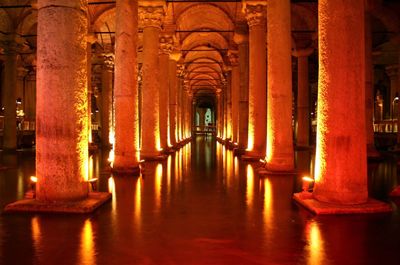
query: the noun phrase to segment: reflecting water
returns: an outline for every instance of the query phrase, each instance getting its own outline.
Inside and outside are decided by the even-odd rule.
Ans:
[[[369,164],[369,189],[371,196],[391,202],[396,209],[392,214],[341,216],[315,216],[294,204],[291,198],[293,192],[301,191],[301,175],[312,175],[314,153],[304,151],[296,153],[296,166],[303,173],[298,177],[286,176],[267,176],[261,179],[256,172],[259,163],[248,164],[233,156],[232,151],[210,139],[199,137],[162,162],[145,162],[142,176],[138,178],[112,176],[108,168],[109,154],[97,153],[90,160],[89,178],[98,178],[97,189],[112,193],[112,201],[90,215],[0,214],[0,264],[311,264],[398,264],[398,247],[400,243],[400,216],[396,204],[387,199],[387,193],[400,182],[395,158],[388,157],[384,162]],[[21,198],[30,187],[29,177],[34,174],[35,159],[33,153],[20,153],[9,155],[0,153],[0,161],[7,169],[0,171],[0,204],[2,208],[8,203]]]

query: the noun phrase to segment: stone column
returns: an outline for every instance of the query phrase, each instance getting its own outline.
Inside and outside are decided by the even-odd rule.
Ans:
[[[41,201],[67,201],[83,199],[88,196],[88,185],[86,181],[88,177],[88,123],[87,108],[88,104],[87,89],[87,13],[88,9],[87,1],[77,0],[66,1],[62,0],[38,0],[37,79],[37,103],[36,126],[36,175],[38,179],[36,190],[36,198]]]
[[[182,102],[183,84],[183,77],[182,70],[180,70],[178,85],[177,96],[177,117],[178,139],[177,139],[179,144],[183,139],[183,133],[182,116],[183,112],[182,111]]]
[[[129,174],[139,174],[139,133],[138,100],[138,86],[137,82],[138,74],[137,64],[138,20],[138,1],[120,0],[116,2],[116,34],[115,63],[114,86],[115,122],[115,139],[114,150],[115,156],[113,164],[113,170],[118,173]]]
[[[2,105],[4,108],[4,119],[3,142],[3,150],[15,150],[17,147],[16,115],[16,103],[17,81],[17,50],[18,46],[15,36],[11,36],[6,40],[2,42],[2,46],[5,54],[4,59],[4,73],[2,87]]]
[[[294,169],[293,129],[292,128],[292,84],[291,45],[290,0],[268,0],[267,16],[268,22],[267,36],[268,42],[267,48],[268,52],[268,96],[267,143],[266,168],[270,170],[279,171],[289,171]]]
[[[216,97],[217,115],[217,135],[220,139],[221,138],[223,137],[222,132],[223,132],[222,128],[223,124],[222,108],[221,89],[217,89],[216,93]]]
[[[232,89],[231,74],[232,68],[230,67],[225,67],[226,78],[225,93],[225,108],[226,112],[225,117],[226,124],[225,125],[225,131],[226,129],[225,137],[227,140],[226,144],[227,143],[232,141],[232,97],[231,99],[232,93]]]
[[[173,39],[171,35],[163,34],[160,38],[160,44],[159,67],[159,81],[160,79],[159,87],[159,91],[160,99],[159,108],[160,130],[160,145],[163,150],[168,150],[170,141],[169,136],[169,109],[170,103],[169,86],[170,88],[169,79],[169,72],[168,74],[169,66],[169,58],[173,48]]]
[[[102,78],[101,105],[101,139],[103,148],[110,148],[110,131],[112,127],[112,103],[113,99],[112,97],[113,83],[114,57],[112,54],[104,54],[104,64],[102,70],[102,75],[101,80]]]
[[[170,128],[169,126],[170,131],[169,136],[170,134],[170,144],[175,147],[177,143],[177,89],[178,85],[177,72],[177,61],[178,61],[180,57],[180,53],[176,52],[170,54],[169,67],[169,96],[170,94],[169,101],[169,118]]]
[[[312,54],[314,50],[312,47],[307,49],[294,51],[293,54],[297,59],[297,80],[298,84],[297,93],[297,112],[296,141],[296,145],[302,147],[309,147],[310,123],[310,102],[309,79],[309,73],[308,56]]]
[[[162,22],[164,15],[164,7],[162,2],[158,1],[151,2],[145,2],[146,6],[140,6],[139,14],[143,27],[143,63],[142,70],[143,74],[142,107],[142,137],[141,156],[145,159],[155,159],[160,156],[161,147],[160,144],[160,134],[159,111],[160,106],[159,89],[160,82],[159,69],[159,59],[158,55],[159,51],[159,38]]]
[[[369,12],[365,12],[365,61],[366,65],[365,70],[365,89],[366,121],[366,129],[367,149],[367,153],[368,157],[375,157],[380,155],[375,148],[374,139],[374,130],[373,126],[374,122],[373,120],[374,112],[374,70],[372,54],[372,35],[371,20],[371,16]]]
[[[238,143],[239,127],[239,113],[240,79],[240,73],[238,55],[238,51],[230,50],[228,54],[232,69],[231,74],[231,109],[232,131],[232,143]]]
[[[249,112],[249,106],[248,102],[249,96],[249,51],[248,36],[247,34],[239,33],[235,32],[234,41],[238,44],[239,58],[239,73],[240,77],[239,98],[239,104],[238,127],[238,138],[239,150],[244,150],[247,148],[248,140],[248,126],[249,122],[248,118]]]
[[[399,82],[398,77],[398,65],[391,65],[386,67],[386,72],[390,79],[390,118],[392,119],[396,119],[398,115],[398,111],[395,107],[395,104],[397,104],[400,102],[395,100],[397,94],[398,97],[399,96],[399,92],[398,83]]]
[[[318,109],[316,158],[315,167],[315,183],[313,195],[315,199],[325,202],[344,204],[357,204],[366,202],[368,197],[367,180],[366,140],[365,119],[365,77],[364,0],[343,1],[337,0],[319,0],[318,4],[319,28],[319,70]]]
[[[264,2],[258,2],[254,4],[247,3],[245,7],[246,17],[249,27],[249,53],[250,57],[249,62],[249,69],[250,73],[249,84],[249,111],[248,134],[248,140],[247,151],[248,155],[255,157],[265,157],[266,151],[267,104],[266,77],[266,48],[265,44],[266,38],[266,20],[265,11],[266,7]]]
[[[201,130],[204,130],[205,122],[205,117],[206,109],[204,108],[198,108],[199,118],[199,125],[201,128]]]

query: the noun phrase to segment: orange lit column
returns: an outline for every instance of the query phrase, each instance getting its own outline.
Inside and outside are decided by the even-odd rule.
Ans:
[[[101,80],[102,78],[101,105],[101,139],[103,148],[110,148],[110,132],[112,125],[112,82],[114,66],[114,58],[112,54],[104,54],[104,62],[102,70],[102,75]]]
[[[223,137],[222,132],[223,132],[222,128],[223,124],[222,118],[223,119],[222,113],[222,109],[221,94],[222,90],[221,89],[217,89],[216,92],[216,98],[217,116],[217,135],[220,139],[221,138]]]
[[[39,0],[38,4],[37,91],[36,136],[36,175],[38,179],[36,190],[36,199],[43,201],[66,201],[84,199],[88,194],[88,185],[86,181],[88,176],[88,121],[87,108],[88,104],[87,89],[87,56],[86,52],[87,46],[87,1],[77,0],[66,1],[62,0]]]
[[[11,36],[6,40],[2,40],[2,46],[4,49],[5,54],[4,59],[4,71],[2,89],[2,105],[4,108],[4,120],[3,143],[3,150],[15,150],[17,146],[16,115],[16,102],[17,80],[17,51],[18,45],[16,41],[15,36]]]
[[[225,97],[225,101],[226,107],[225,106],[226,113],[225,117],[226,122],[225,129],[226,129],[225,138],[227,139],[227,143],[232,141],[232,97],[231,99],[232,93],[231,94],[232,90],[231,73],[232,69],[229,65],[229,67],[225,67],[226,75]]]
[[[140,6],[139,14],[143,27],[143,61],[142,70],[143,74],[142,105],[142,109],[141,113],[142,117],[142,137],[141,156],[145,159],[154,159],[160,156],[160,134],[159,111],[160,106],[159,89],[160,82],[159,69],[159,59],[158,55],[159,51],[159,38],[162,22],[164,15],[164,5],[159,1],[152,2],[146,2],[146,6]]]
[[[297,81],[298,85],[297,92],[297,112],[296,141],[296,145],[299,146],[305,147],[309,146],[310,122],[310,107],[309,84],[309,73],[308,56],[313,53],[313,47],[308,49],[300,50],[294,52],[293,54],[297,59]]]
[[[267,45],[268,55],[268,100],[267,143],[266,168],[270,170],[285,171],[294,169],[294,160],[292,118],[292,90],[291,45],[290,0],[268,0],[267,16],[268,22],[267,39],[269,40]]]
[[[191,136],[192,124],[192,104],[193,94],[191,90],[189,89],[187,90],[186,99],[186,137],[188,140]]]
[[[318,201],[345,204],[356,204],[366,202],[368,196],[367,183],[366,137],[365,122],[365,77],[364,0],[343,1],[339,0],[320,0],[318,4],[319,28],[319,76],[318,99],[317,142],[316,152],[315,185],[313,195]]]
[[[239,120],[239,103],[240,81],[240,74],[238,56],[238,51],[229,50],[228,54],[229,58],[232,67],[231,76],[231,100],[232,98],[231,107],[232,132],[232,142],[237,144],[238,140],[239,128],[238,124]]]
[[[182,140],[182,121],[181,117],[182,113],[182,105],[181,101],[182,97],[183,75],[182,77],[183,73],[182,66],[180,66],[178,70],[178,77],[177,96],[177,139],[178,145]]]
[[[244,150],[247,148],[248,140],[248,126],[249,122],[248,118],[249,112],[249,106],[248,102],[249,92],[249,52],[248,35],[235,32],[234,41],[238,44],[239,66],[240,83],[239,94],[239,100],[238,131],[238,142],[240,150]]]
[[[248,2],[245,8],[246,12],[246,17],[249,27],[249,108],[248,139],[247,154],[256,157],[265,157],[266,152],[267,102],[266,79],[266,48],[265,44],[266,38],[266,30],[265,5],[258,2],[258,4],[251,5]],[[275,38],[280,36],[274,36]]]
[[[114,171],[119,172],[133,173],[135,174],[139,173],[139,134],[138,99],[138,86],[137,82],[138,74],[136,64],[137,66],[138,18],[138,6],[137,1],[123,0],[119,0],[116,4],[116,38],[115,61],[114,86],[115,122],[115,143],[114,147],[115,157],[113,165]]]
[[[160,134],[160,144],[162,149],[165,150],[169,149],[169,112],[170,103],[169,86],[169,72],[168,74],[169,66],[169,58],[173,48],[173,39],[171,35],[163,34],[160,38],[160,44],[159,67],[159,79],[160,81],[159,86],[160,100],[159,104]]]
[[[177,78],[177,61],[178,61],[180,57],[180,53],[175,52],[170,54],[169,67],[169,96],[170,94],[169,101],[169,120],[170,128],[169,126],[170,134],[170,142],[172,146],[176,146],[177,140],[177,85],[178,87]]]

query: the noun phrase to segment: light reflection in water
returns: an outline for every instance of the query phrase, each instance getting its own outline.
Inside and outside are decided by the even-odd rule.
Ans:
[[[233,173],[234,169],[233,168],[233,155],[231,150],[227,150],[226,153],[226,185],[229,191],[233,186]]]
[[[239,160],[237,156],[235,156],[234,159],[234,171],[235,177],[238,177],[239,175]]]
[[[323,264],[323,261],[326,260],[324,247],[324,243],[322,238],[320,229],[318,223],[315,221],[311,220],[311,221],[307,223],[306,231],[307,235],[308,245],[308,260],[307,264],[312,265],[316,265]]]
[[[171,186],[172,164],[172,157],[170,154],[167,159],[167,170],[166,174],[167,178],[167,195],[168,201],[170,198],[171,190]]]
[[[113,176],[108,179],[108,190],[110,194],[111,192],[112,198],[111,203],[112,207],[112,211],[115,215],[116,207],[116,199],[115,184]]]
[[[157,211],[160,210],[161,202],[161,192],[162,184],[163,172],[163,168],[161,163],[158,163],[156,167],[155,174],[155,191],[156,209]]]
[[[254,181],[254,171],[251,165],[249,164],[247,165],[246,184],[246,200],[248,208],[251,208],[253,203],[253,199]]]
[[[140,231],[141,223],[141,199],[142,201],[141,195],[142,178],[138,178],[136,182],[135,196],[134,198],[135,202],[134,209],[135,224],[137,225],[138,229],[138,231]]]
[[[34,216],[31,220],[31,224],[32,238],[33,244],[36,252],[39,252],[41,247],[41,231],[40,227],[39,220],[38,216]],[[37,253],[36,254],[37,256]]]
[[[18,169],[18,174],[17,172],[18,177],[17,186],[17,193],[18,199],[22,199],[24,196],[24,177],[23,173],[21,169]]]
[[[264,193],[263,200],[264,198],[263,212],[265,228],[266,228],[265,231],[267,231],[273,227],[273,193],[272,186],[270,180],[271,179],[266,178],[265,180],[264,178],[264,183],[263,187],[264,189]]]
[[[80,264],[95,264],[96,262],[96,254],[94,242],[94,238],[92,224],[90,220],[91,219],[86,219],[82,229],[81,236],[80,260]]]

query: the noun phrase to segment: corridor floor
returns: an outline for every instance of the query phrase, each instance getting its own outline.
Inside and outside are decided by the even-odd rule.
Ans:
[[[90,215],[0,214],[0,264],[223,264],[400,264],[400,212],[397,204],[386,198],[387,191],[399,182],[395,162],[389,161],[369,165],[370,195],[390,202],[395,210],[390,214],[342,216],[314,216],[298,206],[290,199],[293,193],[301,190],[300,176],[272,176],[260,179],[254,170],[258,165],[240,161],[228,150],[211,138],[199,137],[161,163],[146,163],[142,178],[112,177],[106,169],[108,154],[95,154],[90,161],[93,165],[92,175],[99,178],[98,190],[112,192],[112,201]],[[34,174],[35,159],[33,152],[19,152],[13,155],[1,154],[1,165],[7,167],[0,171],[0,202],[1,210],[8,203],[22,198],[29,187],[29,177]],[[310,152],[297,152],[296,159],[298,168],[308,175],[312,165]]]

